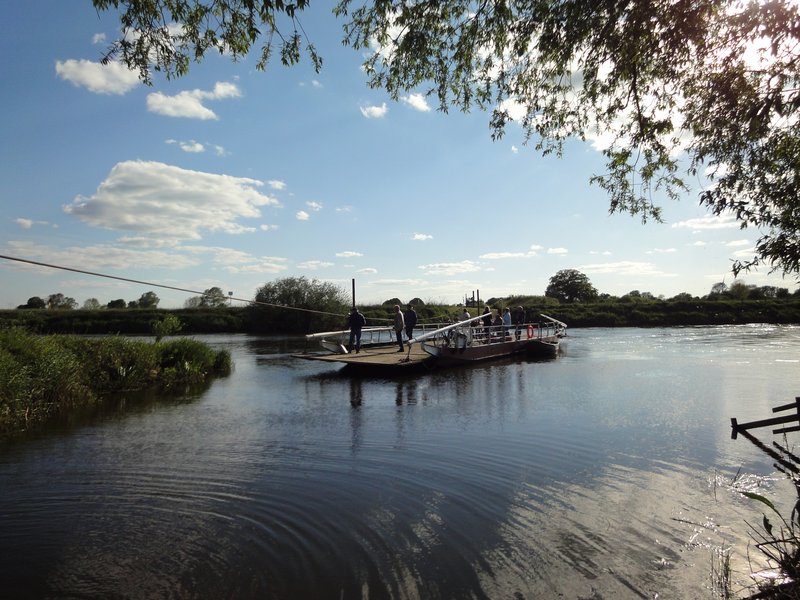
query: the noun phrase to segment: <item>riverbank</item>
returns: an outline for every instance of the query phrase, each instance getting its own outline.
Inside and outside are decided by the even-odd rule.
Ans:
[[[202,342],[184,337],[156,343],[122,337],[89,338],[71,335],[37,335],[19,328],[0,330],[0,439],[31,429],[71,410],[92,405],[117,392],[158,387],[165,389],[202,382],[213,376],[229,374],[233,366],[228,351],[215,351]]]
[[[314,332],[346,328],[347,306],[341,306],[342,317],[316,314],[299,319],[287,307],[225,307],[205,309],[136,309],[58,310],[34,309],[0,310],[0,328],[17,326],[36,333],[148,335],[152,333],[152,322],[173,314],[180,322],[182,333],[195,334],[207,333],[292,334],[302,335]],[[620,300],[589,303],[561,304],[554,300],[547,302],[532,302],[510,298],[492,303],[492,307],[516,306],[522,304],[529,319],[537,320],[542,312],[575,327],[644,327],[722,325],[754,323],[800,324],[800,298],[790,297],[782,299],[743,300],[625,301]],[[462,309],[454,305],[425,304],[415,306],[420,322],[433,323],[459,317]],[[388,325],[393,317],[393,305],[359,305],[369,325]],[[481,307],[468,307],[475,315]],[[294,318],[286,318],[291,313]]]

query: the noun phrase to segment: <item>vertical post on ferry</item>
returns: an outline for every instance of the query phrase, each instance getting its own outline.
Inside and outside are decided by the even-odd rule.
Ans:
[[[356,305],[355,286],[355,278],[352,278],[351,282],[352,284],[352,306],[355,307]]]

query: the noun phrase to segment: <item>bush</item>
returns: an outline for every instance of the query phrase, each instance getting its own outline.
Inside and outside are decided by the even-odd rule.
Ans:
[[[232,367],[230,355],[227,351],[216,352],[202,342],[190,339],[180,339],[158,344],[121,337],[90,338],[60,335],[40,336],[18,328],[0,330],[0,435],[22,431],[71,409],[96,403],[99,399],[124,390],[143,389],[157,384],[169,389],[177,384],[193,384],[202,382],[212,375],[228,375]]]
[[[169,387],[179,384],[198,383],[215,374],[226,375],[230,373],[231,367],[230,354],[226,351],[216,352],[205,344],[196,340],[184,338],[162,343],[157,346],[158,352],[158,363],[162,374],[161,379],[162,385]]]

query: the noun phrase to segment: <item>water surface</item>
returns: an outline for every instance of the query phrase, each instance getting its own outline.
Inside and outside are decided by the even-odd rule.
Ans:
[[[729,485],[734,479],[785,506],[793,499],[791,488],[776,476],[770,460],[745,440],[730,440],[730,417],[745,421],[770,417],[771,408],[800,396],[800,328],[764,326],[571,330],[557,359],[542,361],[515,359],[397,379],[352,379],[335,366],[291,358],[304,342],[292,338],[233,336],[200,337],[233,353],[234,374],[179,399],[128,398],[124,405],[0,449],[0,588],[16,597],[147,598],[655,598],[711,598],[711,563],[720,549],[730,549],[737,590],[749,580],[747,521],[760,522],[760,509]]]

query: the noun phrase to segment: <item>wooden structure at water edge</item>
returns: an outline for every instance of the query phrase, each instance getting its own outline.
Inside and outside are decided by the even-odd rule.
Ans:
[[[751,429],[793,423],[797,423],[796,425],[774,429],[773,434],[778,435],[793,432],[800,431],[800,395],[792,403],[772,408],[773,413],[792,411],[791,413],[771,418],[743,423],[738,423],[737,418],[731,418],[731,425],[732,429],[731,438],[735,440],[740,432],[744,434]]]

